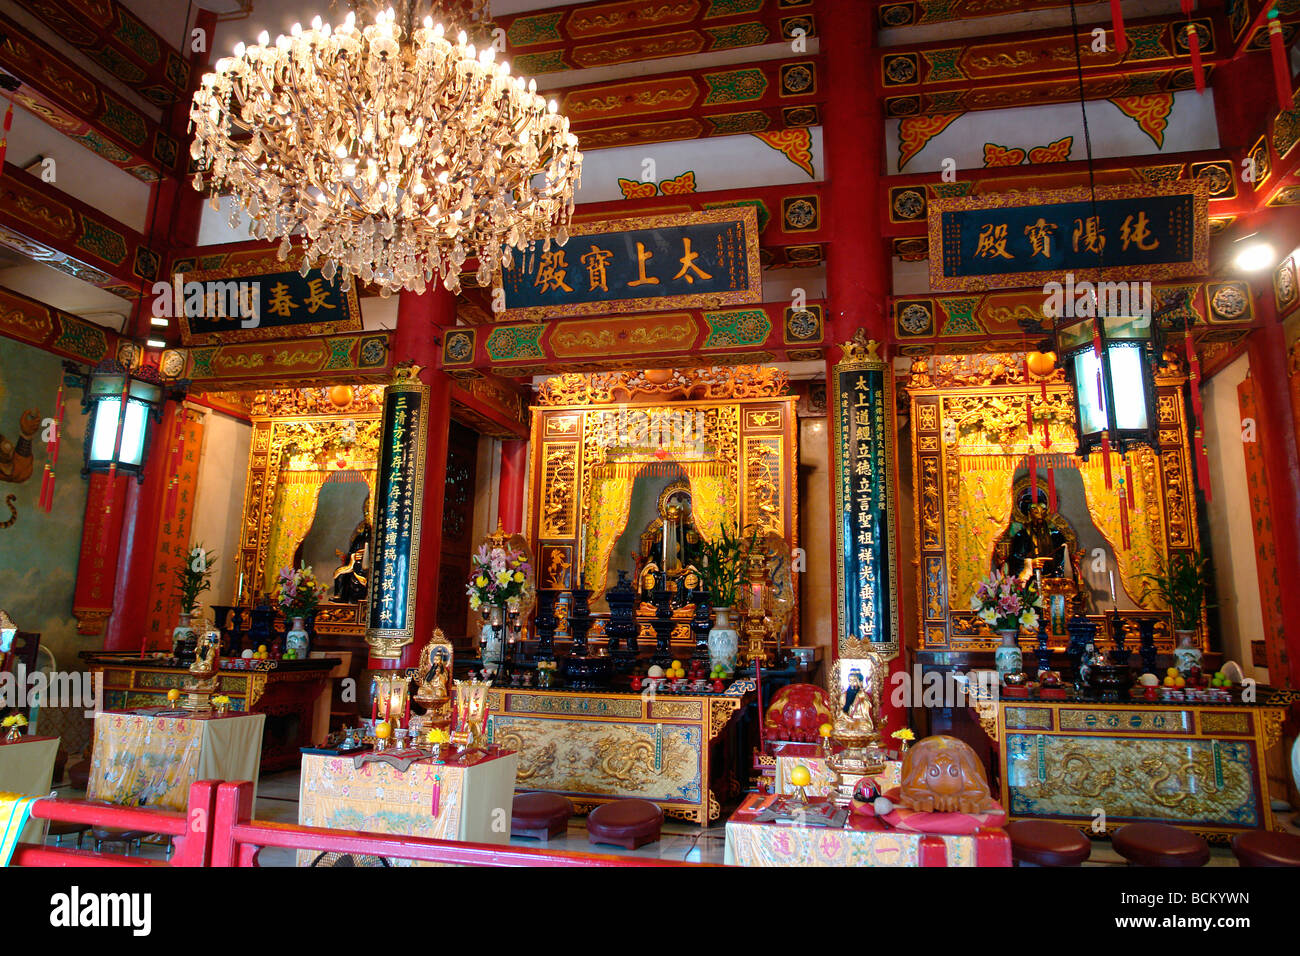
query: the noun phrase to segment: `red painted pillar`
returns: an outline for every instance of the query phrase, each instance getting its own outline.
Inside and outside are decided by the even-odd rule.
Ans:
[[[1257,433],[1267,479],[1276,564],[1281,601],[1284,639],[1291,672],[1288,676],[1270,674],[1270,680],[1279,685],[1289,681],[1290,687],[1300,687],[1300,456],[1294,439],[1296,422],[1290,398],[1287,352],[1283,329],[1274,313],[1271,292],[1266,291],[1255,300],[1265,326],[1252,332],[1248,341],[1250,373],[1254,385]]]
[[[430,639],[435,625],[439,586],[441,540],[449,434],[451,378],[438,367],[442,330],[455,324],[455,297],[439,284],[420,295],[410,292],[400,293],[397,325],[392,345],[396,362],[411,361],[421,368],[420,380],[430,388],[428,409],[424,479],[414,620],[414,641],[405,647],[400,661],[370,657],[369,668],[413,667],[417,664],[420,651]]]
[[[828,388],[833,367],[843,355],[839,344],[850,339],[858,328],[864,328],[869,338],[889,342],[888,307],[891,284],[889,244],[882,234],[878,194],[879,179],[883,174],[883,121],[876,81],[879,54],[875,48],[874,15],[855,0],[828,0],[821,8],[821,34],[827,75],[827,98],[823,131],[826,160],[826,200],[822,213],[828,226],[826,359]],[[907,723],[904,715],[891,705],[888,681],[882,695],[882,715],[887,733]],[[836,489],[832,472],[828,529],[834,541]],[[833,604],[831,645],[833,650],[839,628],[840,594]],[[835,429],[828,426],[829,462],[835,462]],[[890,665],[891,674],[905,666],[902,652]],[[891,598],[898,604],[901,596],[896,592]]]
[[[176,402],[168,401],[163,407],[162,424],[155,427],[149,444],[142,481],[127,477],[120,541],[114,543],[118,550],[118,568],[114,597],[114,609],[109,619],[105,640],[105,650],[140,651],[143,642],[159,533],[169,472]]]
[[[499,521],[507,534],[522,533],[525,490],[529,443],[523,440],[502,441],[498,509]]]

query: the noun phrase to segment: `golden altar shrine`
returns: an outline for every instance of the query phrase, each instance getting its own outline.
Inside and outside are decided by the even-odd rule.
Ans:
[[[122,805],[184,811],[188,804],[190,785],[199,780],[252,781],[255,802],[265,714],[248,714],[163,716],[158,714],[101,711],[96,714],[87,798]]]
[[[1261,704],[1219,704],[1180,702],[1101,703],[1083,700],[1003,700],[976,703],[981,722],[998,743],[1002,802],[1011,819],[1046,819],[1074,825],[1088,832],[1103,824],[1108,829],[1133,821],[1155,821],[1175,825],[1222,844],[1241,831],[1284,828],[1272,812],[1265,764],[1268,752],[1280,742],[1289,693],[1265,697],[1261,690]]]
[[[509,840],[514,781],[519,756],[508,751],[471,752],[438,765],[428,758],[415,761],[403,771],[388,761],[305,752],[302,759],[298,821],[300,825],[505,845]],[[299,851],[297,865],[310,867],[320,854],[315,851]],[[410,866],[412,861],[390,860],[392,866]]]
[[[1056,601],[1047,617],[1050,647],[1061,649],[1069,639],[1065,626],[1073,601],[1093,622],[1103,626],[1103,613],[1118,609],[1131,647],[1138,646],[1137,619],[1155,619],[1154,642],[1162,653],[1171,652],[1174,641],[1170,612],[1146,578],[1175,555],[1195,556],[1200,547],[1192,472],[1191,429],[1181,394],[1187,377],[1179,357],[1166,352],[1155,376],[1155,448],[1138,444],[1127,455],[1078,457],[1071,392],[1059,364],[1041,377],[1028,372],[1023,354],[994,354],[915,357],[908,380],[915,494],[915,544],[921,652],[990,652],[999,643],[969,604],[981,581],[1010,559],[1012,574],[1018,572],[1015,541],[1029,532],[1035,503],[1047,508],[1045,533],[1063,553],[1058,574],[1043,574],[1070,593]],[[1097,646],[1112,647],[1109,628],[1098,626]],[[1032,637],[1021,635],[1024,653],[1032,651]],[[1206,627],[1203,619],[1197,636],[1204,650]]]
[[[694,821],[705,827],[721,817],[721,801],[740,789],[734,775],[736,753],[727,752],[732,745],[724,733],[755,687],[752,681],[737,681],[722,695],[662,695],[655,697],[629,693],[494,689],[489,691],[488,740],[519,753],[516,789],[551,791],[569,796],[579,813],[621,798],[633,797],[656,802],[667,816]]]
[[[772,641],[799,643],[798,576],[789,555],[798,542],[796,397],[789,395],[785,373],[755,365],[712,368],[558,375],[546,381],[532,410],[528,537],[534,544],[539,587],[568,592],[584,577],[596,618],[606,614],[605,593],[625,570],[638,584],[650,570],[665,572],[670,588],[678,576],[693,568],[699,541],[713,541],[723,529],[761,535],[778,611]],[[676,609],[672,645],[693,647],[690,606]],[[604,621],[599,620],[591,636],[599,641]],[[649,604],[642,604],[638,618],[649,617]],[[642,639],[654,636],[643,627]]]
[[[878,819],[851,815],[845,826],[840,828],[758,822],[755,818],[777,799],[772,795],[750,794],[726,823],[724,863],[732,865],[771,867],[782,866],[937,866],[962,867],[1011,865],[1010,840],[1002,829],[982,829],[968,835],[941,835],[892,829]]]
[[[26,736],[16,741],[0,741],[0,792],[13,793],[26,797],[42,797],[50,794],[54,767],[60,740],[57,736]],[[43,843],[47,821],[31,817],[19,837],[20,842]]]
[[[265,737],[261,744],[261,769],[273,771],[298,765],[298,749],[323,740],[328,734],[331,672],[339,662],[338,658],[314,657],[299,661],[246,661],[263,666],[234,670],[225,659],[218,671],[221,693],[230,698],[230,710],[267,715]],[[104,710],[122,710],[168,706],[167,690],[180,688],[192,678],[187,664],[170,665],[163,660],[128,654],[98,653],[82,655],[93,674],[103,674]]]

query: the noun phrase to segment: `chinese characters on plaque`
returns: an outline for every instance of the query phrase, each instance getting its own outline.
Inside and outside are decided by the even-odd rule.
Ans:
[[[311,269],[305,276],[296,271],[232,276],[229,270],[210,270],[176,276],[178,289],[172,300],[185,304],[177,310],[184,345],[284,339],[312,335],[330,335],[362,329],[361,316],[356,286],[344,291],[341,280],[326,280],[318,269]]]
[[[851,356],[835,367],[834,376],[837,506],[837,559],[842,562],[840,634],[874,642],[895,641],[892,570],[889,560],[892,512],[892,441],[885,364],[877,359],[854,360]]]
[[[375,508],[374,570],[368,621],[369,635],[392,639],[412,631],[414,620],[414,593],[419,527],[419,512],[422,507],[424,458],[427,424],[425,420],[427,388],[417,385],[395,385],[388,388],[385,401]]]
[[[929,211],[930,246],[943,254],[931,257],[931,285],[938,290],[960,289],[963,279],[982,278],[990,287],[1037,284],[1067,273],[1101,269],[1125,269],[1124,278],[1154,280],[1204,272],[1208,264],[1207,200],[1203,188],[1184,182],[1170,187],[1098,187],[1095,203],[1087,188],[1021,194],[1022,205],[998,206],[1001,197],[981,196],[934,200]]]
[[[555,315],[575,315],[699,306],[706,302],[727,305],[762,301],[756,212],[749,206],[729,209],[577,226],[565,246],[537,241],[522,253],[516,253],[513,267],[504,271],[502,279],[507,319],[533,319]]]

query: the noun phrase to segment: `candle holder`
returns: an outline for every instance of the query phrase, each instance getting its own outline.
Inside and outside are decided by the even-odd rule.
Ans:
[[[1096,639],[1097,625],[1081,613],[1076,613],[1068,622],[1067,627],[1070,637],[1066,655],[1071,665],[1073,675],[1077,683],[1081,678],[1081,671],[1086,650],[1091,645],[1095,645]]]
[[[1038,629],[1037,642],[1035,653],[1037,664],[1037,670],[1039,674],[1051,670],[1051,651],[1048,641],[1049,634],[1048,629],[1040,618],[1040,624]]]
[[[564,674],[567,685],[580,689],[588,689],[602,686],[607,683],[612,670],[612,661],[609,656],[591,654],[588,642],[588,635],[592,625],[589,602],[590,590],[586,587],[585,575],[580,575],[578,588],[573,590],[573,610],[570,618],[573,640],[571,655],[565,662]]]
[[[654,571],[655,587],[652,596],[655,612],[651,625],[656,635],[656,647],[651,660],[653,664],[667,668],[674,659],[671,647],[671,637],[675,624],[672,617],[671,594],[667,589],[666,574],[662,570]]]
[[[1157,622],[1155,618],[1144,617],[1137,620],[1140,644],[1139,651],[1143,673],[1156,673],[1157,649],[1155,643],[1155,630]]]
[[[617,584],[606,591],[606,600],[610,610],[610,619],[606,631],[609,652],[614,661],[614,669],[620,673],[625,673],[634,667],[638,653],[635,608],[638,596],[625,570],[619,570]]]
[[[555,604],[559,591],[552,589],[537,589],[537,612],[534,622],[538,640],[534,657],[535,661],[554,660],[554,634],[558,622],[555,616]]]
[[[1108,621],[1114,646],[1109,656],[1111,661],[1117,666],[1128,667],[1133,652],[1127,647],[1124,623],[1120,614],[1117,609],[1111,611],[1108,617]]]

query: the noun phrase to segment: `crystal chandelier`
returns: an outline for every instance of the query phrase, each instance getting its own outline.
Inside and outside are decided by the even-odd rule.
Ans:
[[[566,242],[583,160],[567,119],[535,92],[536,81],[511,76],[508,62],[496,62],[490,43],[478,52],[462,30],[453,40],[431,15],[415,24],[417,0],[406,0],[400,19],[392,9],[374,14],[372,25],[358,27],[354,11],[335,29],[316,18],[308,30],[296,25],[272,44],[264,31],[255,47],[240,45],[203,77],[191,107],[195,189],[212,188],[214,209],[220,192],[234,194],[233,228],[246,213],[254,237],[280,241],[279,257],[287,259],[295,234],[303,248],[302,272],[318,266],[328,281],[339,274],[346,288],[355,276],[378,287],[382,296],[405,288],[419,293],[437,279],[456,293],[462,264],[476,257],[478,285],[488,287],[533,240]]]

